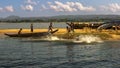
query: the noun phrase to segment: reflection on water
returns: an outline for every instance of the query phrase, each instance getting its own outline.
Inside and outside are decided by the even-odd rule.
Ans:
[[[74,61],[74,53],[75,55],[73,48],[74,50],[73,45],[67,45],[66,48],[67,52],[66,50],[66,57],[68,58],[68,62],[70,62],[70,63]]]
[[[0,68],[119,68],[120,62],[120,42],[118,41],[108,41],[101,43],[87,44],[78,44],[67,42],[53,42],[49,41],[45,42],[21,42],[22,39],[14,38],[4,38],[0,39]]]
[[[101,59],[105,60],[103,59],[109,60],[110,58],[111,62],[113,59],[113,61],[118,59],[120,59],[119,55],[120,57],[120,53],[117,52],[120,52],[120,46],[119,41],[111,41],[109,42],[103,43],[107,46],[101,46],[101,50],[100,53]],[[119,60],[119,61],[120,61],[120,60]]]

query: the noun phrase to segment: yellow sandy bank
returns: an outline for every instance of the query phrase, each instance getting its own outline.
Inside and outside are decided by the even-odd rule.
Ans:
[[[91,34],[91,35],[93,34],[93,35],[99,35],[100,37],[104,39],[107,39],[107,40],[110,39],[110,40],[120,40],[120,30],[119,30],[117,32],[113,30],[104,30],[102,32],[99,32],[97,30],[94,29],[75,29],[75,33],[74,33],[75,35],[80,35],[80,34]],[[19,29],[0,29],[0,35],[3,35],[4,33],[18,33]],[[54,35],[61,36],[63,37],[63,36],[68,36],[66,34],[67,33],[67,30],[65,28],[59,28],[59,31],[55,33]],[[48,31],[48,29],[34,29],[34,32],[45,32]],[[22,33],[29,33],[30,32],[30,29],[24,29],[22,30]],[[106,36],[106,35],[108,35]],[[107,36],[109,36],[107,37]],[[108,38],[109,37],[109,38]]]
[[[0,29],[0,33],[17,33],[19,30],[20,29]],[[62,34],[67,33],[66,29],[62,28],[60,28],[58,32],[56,32]],[[34,32],[44,32],[48,31],[48,29],[34,29]],[[83,29],[75,29],[76,34],[77,33],[80,33],[87,32]],[[30,32],[30,29],[24,29],[23,28],[22,33],[25,33]]]

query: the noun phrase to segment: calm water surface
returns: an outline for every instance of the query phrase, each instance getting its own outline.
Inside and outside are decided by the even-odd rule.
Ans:
[[[32,23],[0,23],[0,29],[9,29],[22,28],[30,28],[30,24]],[[36,28],[48,28],[49,24],[50,23],[45,22],[47,23],[33,23],[33,27]],[[61,22],[59,23],[53,23],[53,27],[56,28],[65,28],[66,26],[65,22]]]
[[[55,42],[57,41],[52,42],[48,41],[31,42],[27,41],[29,42],[22,41],[26,39],[24,38],[15,38],[3,37],[3,35],[0,39],[0,68],[120,68],[120,41],[108,41],[101,43],[89,43],[91,44],[84,43],[78,44],[70,42]]]

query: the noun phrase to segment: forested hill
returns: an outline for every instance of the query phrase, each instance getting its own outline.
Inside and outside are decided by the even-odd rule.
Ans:
[[[120,15],[59,15],[61,16],[57,16],[45,17],[25,17],[13,16],[9,16],[5,18],[0,18],[0,22],[80,22],[78,21],[83,22],[89,22],[94,21],[99,22],[97,21],[101,22],[100,21],[115,20],[120,20]]]

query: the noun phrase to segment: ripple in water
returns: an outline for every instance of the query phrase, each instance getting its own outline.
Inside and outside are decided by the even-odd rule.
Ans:
[[[76,37],[74,41],[72,42],[78,43],[82,43],[83,42],[88,43],[92,43],[96,42],[99,43],[103,42],[101,38],[97,36],[89,35],[81,35],[77,37]]]

